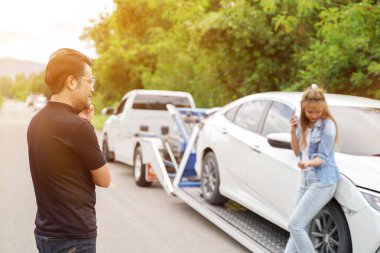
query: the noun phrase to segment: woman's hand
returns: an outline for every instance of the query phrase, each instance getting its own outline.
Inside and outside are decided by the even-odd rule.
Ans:
[[[291,146],[293,151],[296,156],[299,156],[298,139],[297,141],[296,131],[298,124],[298,120],[297,116],[293,113],[293,114],[290,121],[291,125]]]
[[[84,109],[80,112],[79,111],[78,116],[90,122],[91,122],[94,116],[94,107],[91,103],[89,106]]]
[[[322,162],[321,158],[317,156],[318,157],[314,157],[312,160],[306,161],[302,161],[298,162],[298,167],[303,170],[304,169],[308,167],[317,167],[321,165],[322,163]]]
[[[299,162],[298,163],[298,167],[302,170],[306,169],[309,165],[308,164],[307,162],[301,161]]]

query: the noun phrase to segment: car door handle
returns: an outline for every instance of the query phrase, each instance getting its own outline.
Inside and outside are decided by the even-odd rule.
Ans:
[[[221,131],[221,133],[227,135],[228,133],[227,129],[226,128],[222,128]]]
[[[257,145],[253,145],[255,146],[250,146],[250,149],[254,151],[255,152],[260,154],[261,152],[260,147]]]

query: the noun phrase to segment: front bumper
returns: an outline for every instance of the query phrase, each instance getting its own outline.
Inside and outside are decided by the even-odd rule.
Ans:
[[[346,214],[347,221],[350,228],[352,244],[353,249],[353,253],[376,253],[380,246],[380,212],[368,205],[368,206],[352,215]]]

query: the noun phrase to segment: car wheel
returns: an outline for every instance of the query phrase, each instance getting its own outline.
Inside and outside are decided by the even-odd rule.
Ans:
[[[115,157],[113,152],[110,151],[109,148],[108,144],[107,135],[104,135],[102,146],[102,148],[103,154],[108,162],[112,162],[114,161],[114,157]]]
[[[315,249],[319,253],[326,253],[330,252],[345,253],[351,253],[352,251],[351,238],[349,228],[343,212],[341,208],[337,202],[332,201],[323,208],[316,216],[310,224],[309,233]]]
[[[141,149],[139,145],[135,150],[134,157],[134,178],[136,185],[144,187],[149,186],[153,183],[152,182],[146,181],[145,174],[145,166],[142,161],[142,158]]]
[[[201,178],[201,187],[203,196],[208,203],[213,204],[224,204],[228,199],[220,194],[219,190],[220,180],[217,162],[215,156],[213,152],[208,152],[203,160]]]

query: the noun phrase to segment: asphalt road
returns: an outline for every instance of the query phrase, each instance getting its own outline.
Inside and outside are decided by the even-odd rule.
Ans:
[[[111,187],[107,189],[97,188],[97,204],[96,204],[98,224],[97,252],[123,253],[127,252],[142,253],[148,252],[167,253],[205,252],[209,253],[236,252],[248,252],[245,248],[207,220],[178,198],[166,195],[158,183],[149,188],[139,188],[134,184],[131,167],[118,163],[111,163],[112,183]],[[26,131],[30,119],[36,112],[23,103],[14,101],[6,101],[0,112],[0,253],[22,253],[37,252],[35,245],[33,233],[36,208],[35,197],[29,170],[26,137]]]

